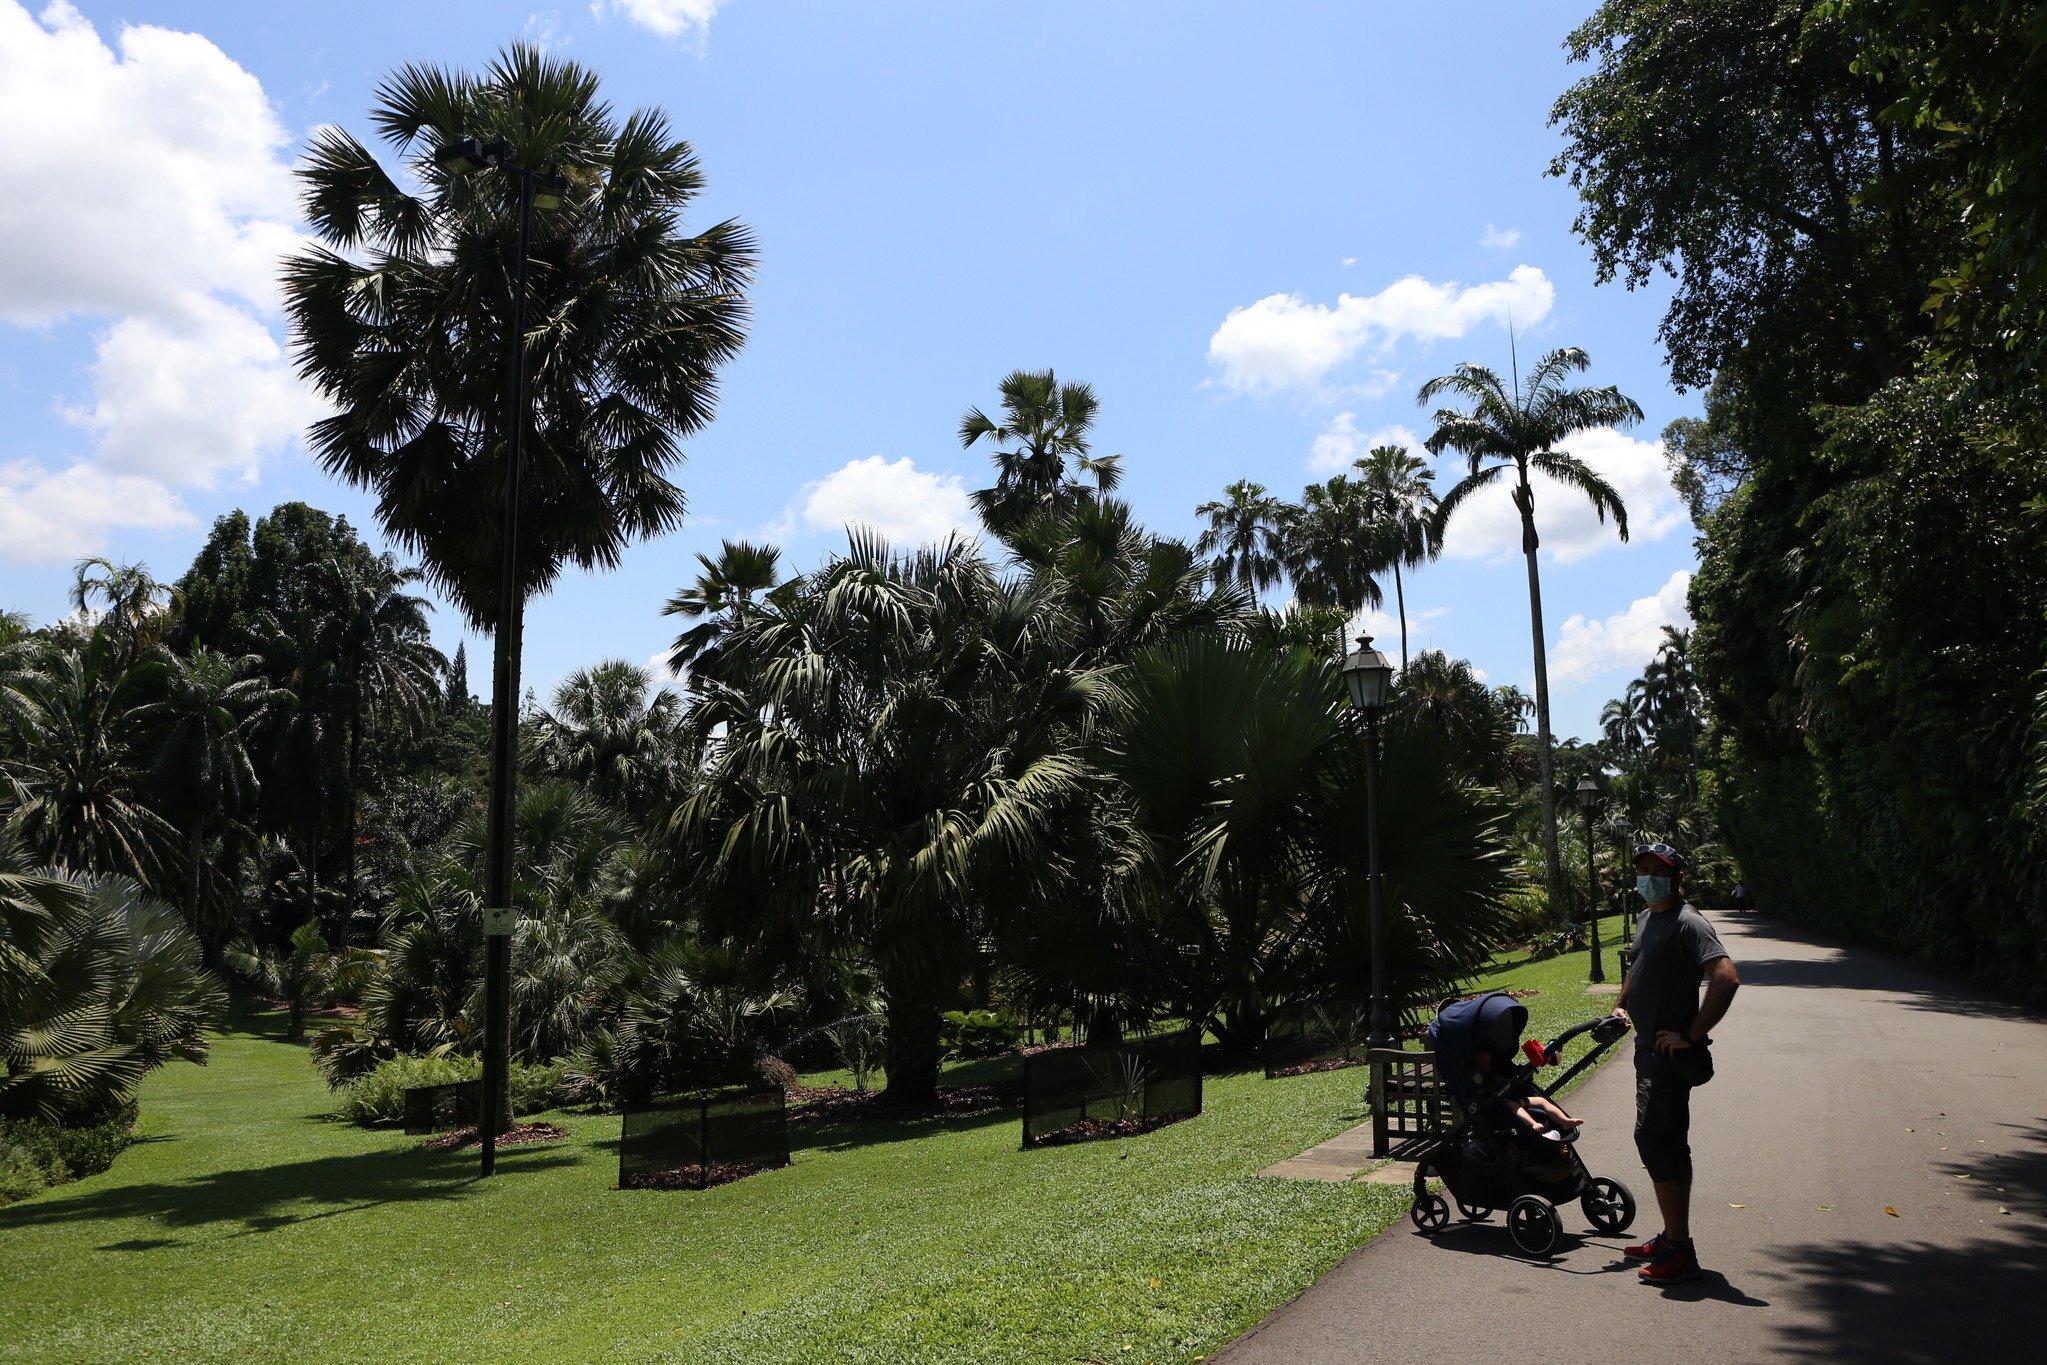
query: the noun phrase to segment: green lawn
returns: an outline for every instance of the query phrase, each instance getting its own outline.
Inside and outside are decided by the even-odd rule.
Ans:
[[[138,1142],[108,1172],[0,1211],[0,1360],[224,1359],[829,1361],[1185,1361],[1220,1347],[1406,1211],[1405,1189],[1259,1179],[1253,1173],[1363,1120],[1360,1070],[1265,1081],[1257,1072],[1209,1077],[1205,1114],[1135,1140],[1022,1152],[1016,1110],[978,1120],[792,1127],[793,1166],[705,1192],[616,1191],[616,1117],[556,1115],[570,1141],[503,1153],[497,1180],[473,1180],[474,1157],[427,1152],[396,1132],[359,1130],[327,1119],[333,1101],[275,1014],[237,1015],[205,1069],[175,1065],[145,1085]],[[1531,1031],[1548,1033],[1609,1003],[1584,996],[1584,957],[1499,966],[1480,985],[1534,986]]]

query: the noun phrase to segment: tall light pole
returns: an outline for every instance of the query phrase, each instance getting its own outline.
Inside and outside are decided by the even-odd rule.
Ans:
[[[1584,815],[1588,870],[1589,899],[1588,904],[1590,971],[1590,981],[1596,985],[1605,981],[1600,941],[1597,890],[1596,853],[1593,835],[1593,814],[1601,799],[1601,790],[1596,780],[1587,773],[1575,786],[1575,795]]]
[[[434,153],[437,166],[454,178],[491,167],[517,179],[519,198],[518,239],[510,333],[507,466],[501,521],[499,617],[494,635],[492,770],[489,800],[485,925],[485,1051],[480,1115],[482,1177],[494,1174],[499,1118],[508,1097],[508,1018],[511,935],[516,916],[513,904],[514,816],[518,701],[523,619],[523,596],[517,552],[523,437],[529,418],[524,383],[524,318],[533,210],[558,208],[568,183],[562,175],[520,167],[510,160],[510,144],[500,139],[484,144],[473,138],[443,146]]]
[[[1379,840],[1378,795],[1379,721],[1388,699],[1394,667],[1386,655],[1372,648],[1371,636],[1358,637],[1358,649],[1344,658],[1339,669],[1354,708],[1363,716],[1367,730],[1367,825],[1371,986],[1369,1044],[1373,1049],[1395,1046],[1387,1010]]]

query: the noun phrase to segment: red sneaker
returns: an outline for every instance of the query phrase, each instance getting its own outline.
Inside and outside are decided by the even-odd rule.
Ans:
[[[1637,1260],[1652,1260],[1663,1252],[1670,1244],[1666,1234],[1660,1232],[1644,1243],[1625,1247],[1622,1254],[1628,1259]]]
[[[1666,1248],[1638,1271],[1638,1279],[1641,1283],[1660,1286],[1680,1284],[1698,1276],[1702,1272],[1694,1250],[1690,1245],[1666,1244]]]

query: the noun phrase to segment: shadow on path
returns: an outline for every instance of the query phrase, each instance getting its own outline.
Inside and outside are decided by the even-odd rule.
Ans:
[[[2036,1021],[2041,1015],[2017,1002],[1994,995],[1982,984],[1944,975],[1937,970],[1858,945],[1851,947],[1823,935],[1778,921],[1747,915],[1722,915],[1721,927],[1738,926],[1746,943],[1734,951],[1744,985],[1892,992],[1904,996],[1907,1007],[1951,1015]],[[1763,957],[1753,953],[1768,940],[1828,951],[1829,957]]]
[[[1846,1241],[1797,1245],[1784,1249],[1782,1276],[1796,1285],[1807,1310],[1777,1326],[1777,1350],[1786,1357],[1817,1360],[1865,1358],[1936,1365],[1954,1361],[2015,1359],[2037,1349],[2047,1327],[2047,1122],[2019,1136],[2023,1151],[1943,1168],[1949,1177],[1968,1175],[1967,1193],[1999,1234],[1944,1247],[1904,1238],[1894,1242]]]

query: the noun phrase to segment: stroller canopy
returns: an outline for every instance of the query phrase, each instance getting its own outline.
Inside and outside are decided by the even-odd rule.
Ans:
[[[1496,1069],[1511,1065],[1528,1017],[1526,1009],[1504,992],[1491,992],[1477,998],[1452,1002],[1442,1007],[1426,1034],[1434,1052],[1436,1071],[1462,1105],[1469,1105],[1474,1097],[1472,1084],[1473,1056],[1479,1050],[1489,1051]]]

